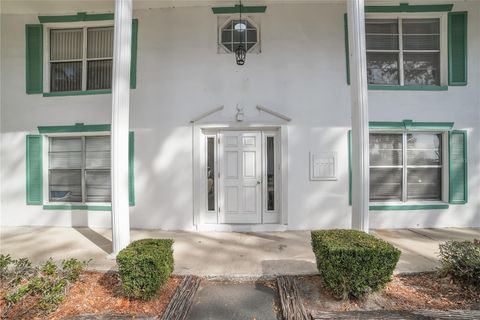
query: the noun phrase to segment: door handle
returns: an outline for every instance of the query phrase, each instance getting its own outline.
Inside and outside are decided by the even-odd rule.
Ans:
[[[261,184],[261,180],[257,180],[257,185],[260,185]]]

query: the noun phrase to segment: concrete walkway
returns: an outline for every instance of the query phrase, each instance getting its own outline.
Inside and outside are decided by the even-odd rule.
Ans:
[[[131,230],[132,240],[147,238],[171,238],[175,240],[174,250],[175,258],[175,274],[181,275],[192,274],[205,277],[254,279],[262,277],[271,277],[275,275],[295,274],[299,275],[317,273],[315,261],[310,245],[310,233],[305,231],[246,233],[202,232],[170,232],[154,230]],[[0,253],[11,254],[14,258],[27,257],[36,262],[44,261],[50,257],[58,260],[72,257],[84,260],[92,259],[90,268],[102,271],[115,269],[115,261],[108,258],[111,248],[111,231],[107,229],[15,227],[16,228],[2,228],[0,238]],[[372,233],[390,242],[403,251],[396,272],[418,272],[434,270],[437,266],[436,258],[438,251],[438,244],[449,239],[467,239],[480,238],[480,229],[469,228],[465,229],[446,228],[440,229],[379,230]]]
[[[409,229],[387,230],[375,230],[372,233],[392,244],[402,251],[401,257],[396,269],[396,273],[405,273],[429,271],[435,270],[439,265],[438,258],[439,248],[439,244],[449,240],[467,240],[480,239],[480,228],[443,228],[441,229]]]
[[[195,297],[194,302],[187,318],[189,320],[222,320],[226,319],[233,320],[255,319],[270,320],[275,320],[279,319],[280,303],[277,291],[261,283],[221,283],[203,281]]]

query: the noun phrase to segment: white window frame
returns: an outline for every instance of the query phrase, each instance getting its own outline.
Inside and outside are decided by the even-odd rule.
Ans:
[[[55,23],[48,23],[43,25],[44,42],[43,45],[43,87],[46,92],[51,92],[50,83],[50,30],[57,29],[83,29],[83,46],[82,67],[82,87],[80,91],[87,91],[87,61],[96,60],[105,60],[105,58],[101,58],[87,59],[87,28],[104,27],[113,27],[113,21],[107,20],[105,21],[95,21],[77,22]],[[88,90],[92,92],[97,90]]]
[[[401,201],[394,201],[396,200],[388,201],[389,200],[382,201],[370,200],[371,205],[380,205],[384,204],[391,205],[399,204],[403,205],[437,203],[448,203],[449,191],[449,158],[448,131],[440,130],[395,130],[371,129],[369,133],[380,134],[402,134],[402,165],[372,166],[369,163],[369,169],[377,167],[394,168],[402,168],[402,197]],[[441,168],[441,199],[437,200],[423,200],[419,199],[411,200],[407,200],[407,174],[408,168],[419,167],[435,167],[435,165],[421,166],[410,166],[407,162],[407,142],[406,138],[408,133],[417,133],[440,134],[442,135],[442,165],[437,166]]]
[[[226,47],[222,42],[222,32],[225,27],[233,20],[239,20],[239,16],[237,15],[230,15],[227,20],[219,26],[218,31],[218,45],[225,50],[226,53],[233,53],[233,51]],[[260,29],[258,24],[250,18],[246,16],[242,16],[242,20],[245,20],[252,24],[256,30],[257,38],[257,42],[246,52],[249,53],[253,52],[259,48],[260,44]],[[232,35],[232,42],[233,40],[233,33]]]
[[[43,193],[44,205],[110,205],[112,202],[89,202],[85,201],[86,197],[85,182],[84,165],[82,165],[82,202],[70,202],[50,201],[49,178],[50,178],[49,171],[49,158],[50,142],[50,138],[55,137],[62,138],[66,138],[70,137],[75,138],[82,138],[83,142],[83,145],[85,145],[85,137],[92,136],[110,136],[110,132],[105,132],[89,132],[55,133],[50,133],[43,136],[43,145],[45,146],[42,153],[43,163],[42,171],[43,177]],[[85,150],[83,149],[82,157],[84,157]]]
[[[403,52],[431,52],[428,50],[417,50],[407,51],[403,50],[403,44],[402,19],[440,19],[440,81],[439,86],[448,86],[448,13],[438,13],[374,13],[366,14],[365,19],[398,19],[399,37],[399,50],[367,50],[367,53],[372,52],[399,53],[399,85],[378,84],[384,86],[406,86],[404,83],[404,69]],[[434,87],[439,85],[427,85]],[[375,83],[370,85],[376,85]]]

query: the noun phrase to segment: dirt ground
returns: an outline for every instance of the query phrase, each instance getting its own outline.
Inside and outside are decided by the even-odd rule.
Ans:
[[[60,305],[56,311],[45,317],[38,317],[34,319],[60,319],[64,317],[85,314],[114,314],[147,315],[156,316],[161,315],[164,311],[181,280],[181,277],[171,277],[166,284],[160,291],[156,298],[148,301],[132,300],[121,296],[121,288],[119,279],[115,273],[84,272],[81,276],[80,280],[70,287],[65,299]],[[16,316],[17,312],[27,306],[20,306],[7,317],[14,319],[23,319]],[[4,301],[2,298],[0,304],[0,310],[4,305]],[[5,294],[0,291],[0,299]],[[32,319],[30,315],[22,318]]]
[[[443,310],[466,309],[480,309],[480,291],[475,291],[461,286],[454,283],[448,278],[441,278],[435,273],[425,273],[414,275],[402,275],[394,276],[383,292],[372,295],[362,300],[352,300],[346,301],[335,299],[323,285],[320,276],[315,276],[297,277],[296,280],[305,306],[308,312],[317,311],[347,311],[370,310],[407,310],[430,309]]]
[[[161,290],[156,298],[148,301],[132,300],[121,296],[121,288],[119,280],[116,274],[112,273],[106,273],[86,272],[80,281],[75,284],[70,290],[65,300],[61,305],[58,310],[51,314],[47,319],[58,319],[72,315],[96,313],[101,314],[105,313],[118,314],[143,315],[150,315],[154,316],[162,314],[169,302],[181,280],[181,277],[171,277],[166,284]]]

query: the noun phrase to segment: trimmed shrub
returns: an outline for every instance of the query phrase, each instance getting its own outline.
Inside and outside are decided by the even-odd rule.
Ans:
[[[144,239],[133,242],[124,249],[120,251],[116,258],[119,270],[119,275],[121,280],[124,293],[127,297],[138,299],[147,300],[155,296],[160,287],[164,285],[167,281],[174,268],[173,249],[173,240],[169,239]]]
[[[439,255],[440,257],[441,267],[440,272],[451,277],[455,280],[460,282],[465,285],[469,285],[478,288],[480,287],[480,240],[475,240],[473,241],[447,241],[439,246],[440,251]]]
[[[383,288],[390,280],[401,253],[400,251],[390,244],[373,236],[360,231],[352,230],[320,230],[311,232],[311,243],[316,259],[318,271],[322,277],[325,284],[337,298],[341,298],[346,299],[350,297],[357,298],[361,298],[367,294],[378,291]]]

